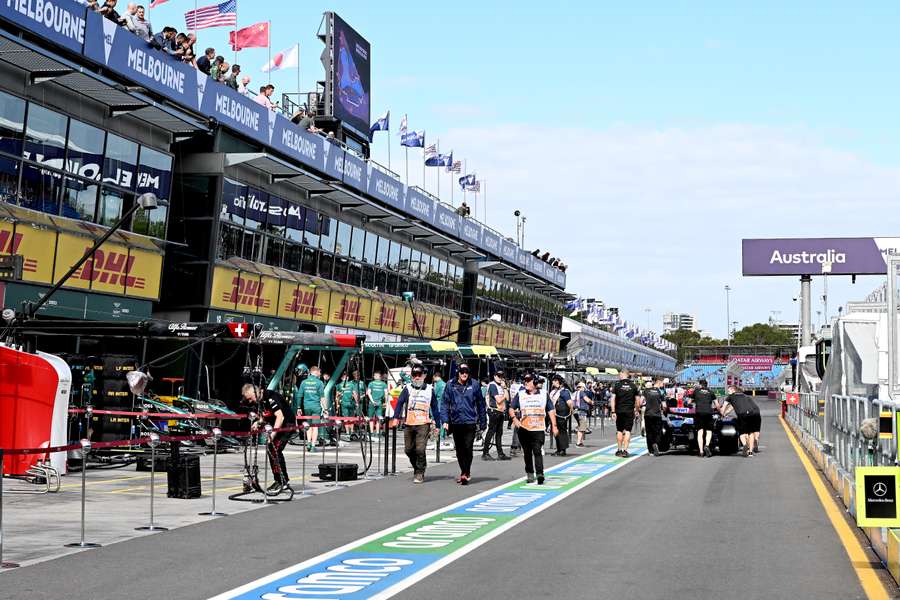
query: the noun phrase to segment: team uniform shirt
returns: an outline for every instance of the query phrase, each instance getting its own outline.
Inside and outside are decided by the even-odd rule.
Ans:
[[[387,390],[387,383],[382,380],[373,380],[368,385],[367,389],[371,397],[371,400],[369,406],[369,416],[381,416],[383,412],[384,401]]]
[[[262,406],[264,412],[270,414],[266,419],[271,425],[275,420],[275,413],[280,410],[283,415],[283,427],[291,426],[296,424],[296,417],[293,409],[291,406],[280,393],[270,390],[263,391]]]
[[[440,407],[443,401],[443,396],[446,385],[446,381],[442,380],[433,383],[439,407]]]
[[[626,378],[616,382],[612,389],[612,393],[615,397],[615,405],[616,413],[626,413],[634,411],[638,394],[638,390],[636,386],[630,379]]]
[[[316,376],[310,375],[304,380],[300,386],[303,412],[306,416],[320,415],[322,411],[321,401],[325,393],[325,387],[323,381]]]
[[[696,413],[704,415],[713,413],[714,411],[713,404],[716,397],[714,393],[707,388],[695,388],[693,395],[693,399]]]
[[[354,393],[356,390],[356,386],[354,382],[348,380],[340,383],[337,390],[340,400],[341,411],[343,416],[351,416],[355,411],[355,404]]]
[[[727,401],[731,404],[738,416],[753,415],[759,414],[759,409],[755,402],[748,396],[742,393],[736,393],[727,397]]]
[[[552,401],[547,396],[546,392],[542,391],[532,394],[528,394],[526,390],[522,389],[513,399],[510,408],[516,411],[519,411],[521,415],[520,420],[522,428],[529,431],[544,431],[546,416],[551,412],[555,412]]]
[[[661,417],[664,400],[664,394],[657,388],[648,388],[643,394],[645,402],[645,416]]]
[[[433,422],[433,416],[439,415],[436,396],[432,385],[427,384],[420,388],[416,388],[412,383],[405,385],[399,396],[395,410],[395,415],[402,415],[406,408],[405,424],[409,426],[425,425]]]
[[[496,396],[502,396],[504,392],[503,388],[495,382],[493,382],[488,385],[486,399],[488,408],[494,410],[506,410],[499,407]],[[503,402],[504,406],[506,405],[505,399]]]

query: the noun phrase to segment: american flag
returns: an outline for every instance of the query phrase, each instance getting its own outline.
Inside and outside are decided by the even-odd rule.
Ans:
[[[424,151],[425,158],[437,155],[437,148],[436,144],[429,145]]]
[[[189,11],[185,13],[186,28],[193,31],[204,28],[223,26],[236,26],[237,19],[236,8],[236,0],[227,0],[220,4],[201,8]]]
[[[480,192],[481,190],[481,182],[482,181],[478,180],[471,184],[466,186],[466,190],[468,191],[475,192]]]
[[[454,161],[451,165],[446,167],[446,172],[460,173],[462,168],[462,161]]]

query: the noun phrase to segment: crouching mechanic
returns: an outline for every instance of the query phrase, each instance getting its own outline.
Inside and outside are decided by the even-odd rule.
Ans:
[[[440,414],[436,395],[432,386],[425,383],[425,373],[423,367],[416,365],[411,368],[412,381],[405,385],[399,396],[395,409],[395,417],[391,422],[391,427],[397,427],[399,420],[396,416],[405,415],[404,421],[405,425],[404,434],[405,452],[409,459],[414,470],[414,483],[418,484],[423,483],[426,467],[426,446],[435,418],[440,426]]]
[[[251,424],[251,432],[258,432],[268,421],[276,431],[269,437],[266,449],[273,476],[274,482],[266,491],[269,495],[277,495],[285,488],[289,488],[289,480],[283,451],[293,431],[277,431],[278,429],[296,426],[296,417],[291,406],[280,393],[270,390],[263,390],[262,394],[261,411],[259,418]],[[256,406],[258,400],[257,387],[249,383],[242,386],[242,395],[246,402]],[[263,415],[268,412],[268,416]]]

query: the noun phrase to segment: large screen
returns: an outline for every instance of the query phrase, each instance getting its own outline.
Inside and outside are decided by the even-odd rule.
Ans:
[[[335,13],[331,13],[332,18],[331,37],[332,61],[332,73],[333,115],[358,134],[369,140],[371,94],[370,79],[370,44]]]

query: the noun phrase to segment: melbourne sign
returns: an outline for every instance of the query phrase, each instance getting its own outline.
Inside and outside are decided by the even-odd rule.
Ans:
[[[900,255],[900,238],[820,238],[798,239],[743,239],[742,244],[742,254],[743,276],[817,275],[826,272],[833,275],[847,275],[886,274],[886,258],[893,255]]]

